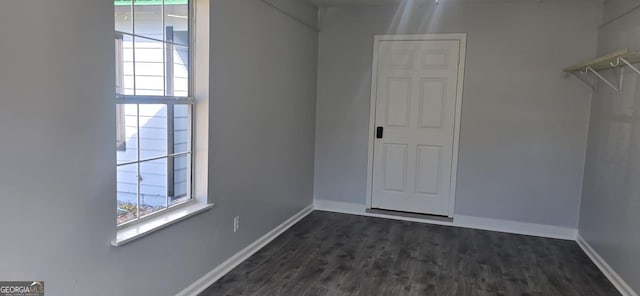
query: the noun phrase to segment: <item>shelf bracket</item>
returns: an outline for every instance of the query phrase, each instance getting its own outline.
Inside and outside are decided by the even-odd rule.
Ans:
[[[576,73],[583,73],[581,72],[573,72],[571,73],[567,73],[567,76],[570,76],[574,78],[584,86],[589,89],[593,91],[595,90],[595,83],[592,81],[590,81],[584,77]]]
[[[609,64],[613,67],[616,67],[620,65],[621,61],[622,62],[628,66],[630,68],[640,75],[640,69],[637,68],[626,60],[626,59],[622,57],[618,57],[620,58],[617,58],[616,63],[612,62]]]
[[[586,68],[584,72],[587,73],[591,72],[592,73],[598,78],[604,82],[613,89],[617,92],[621,92],[622,88],[624,69],[620,68],[621,70],[619,79],[618,86],[616,86],[612,83],[610,82],[599,73],[596,71],[590,66],[586,67]]]

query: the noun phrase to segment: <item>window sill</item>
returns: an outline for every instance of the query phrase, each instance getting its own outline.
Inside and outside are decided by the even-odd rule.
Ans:
[[[173,224],[211,209],[215,205],[212,203],[199,203],[195,202],[193,204],[179,208],[157,217],[119,230],[117,232],[116,239],[111,242],[111,245],[115,247],[121,246]]]

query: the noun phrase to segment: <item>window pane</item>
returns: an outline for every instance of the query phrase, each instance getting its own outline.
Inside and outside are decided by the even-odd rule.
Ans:
[[[138,174],[137,172],[138,164],[130,164],[132,165],[118,166],[117,169],[117,225],[137,219],[137,179]]]
[[[190,199],[190,187],[191,173],[191,164],[190,166],[191,159],[191,155],[184,155],[173,158],[173,194],[170,199],[170,205],[175,205],[186,201]]]
[[[168,142],[167,141],[167,105],[161,104],[139,104],[140,126],[140,159],[142,160],[156,157],[165,156],[168,154],[167,149]]]
[[[168,78],[173,85],[173,93],[167,95],[171,95],[185,97],[189,96],[189,49],[185,47],[173,46],[172,55],[172,59],[171,63],[173,67],[170,77]]]
[[[165,4],[164,10],[165,16],[165,25],[166,31],[165,31],[166,40],[178,44],[185,46],[188,46],[189,42],[189,36],[188,32],[189,28],[189,7],[186,0],[183,4],[173,4],[169,5]],[[173,36],[166,33],[173,30]]]
[[[133,33],[132,18],[132,0],[117,0],[114,2],[115,6],[115,30],[120,32],[129,33]]]
[[[174,105],[173,118],[173,153],[181,153],[185,152],[190,151],[191,128],[190,109],[190,105]]]
[[[158,160],[140,163],[140,215],[141,217],[166,208],[167,202],[167,158]]]
[[[117,154],[117,163],[119,164],[138,160],[137,159],[138,135],[138,113],[136,104],[124,104],[116,106],[117,110],[121,110],[117,114],[116,123],[117,121],[117,135],[116,144],[118,145]],[[121,144],[122,140],[124,140],[124,144]],[[124,131],[120,129],[124,127]]]
[[[134,0],[134,33],[139,36],[147,37],[159,40],[164,40],[163,25],[163,10],[162,1],[155,1],[151,2],[147,0]]]
[[[189,95],[188,91],[189,81],[189,42],[190,38],[189,33],[189,4],[185,4],[165,5],[165,38],[167,41],[167,83],[166,94],[172,96],[180,96],[185,97]]]
[[[165,92],[165,77],[164,68],[165,62],[164,47],[164,43],[139,37],[135,37],[135,47],[134,51],[135,57],[135,95],[152,95],[163,96]]]
[[[115,63],[116,75],[116,93],[124,95],[134,95],[133,64],[133,38],[128,35],[116,35],[115,44],[115,55],[116,59]]]

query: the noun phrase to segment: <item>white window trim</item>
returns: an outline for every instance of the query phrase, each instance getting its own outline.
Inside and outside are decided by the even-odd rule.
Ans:
[[[192,183],[191,200],[182,204],[167,209],[148,219],[119,228],[115,228],[114,238],[111,242],[112,246],[117,247],[131,242],[176,223],[206,211],[214,207],[208,196],[208,163],[209,117],[209,22],[210,0],[192,0],[192,19],[190,52],[191,50],[191,85],[193,101],[192,118]]]
[[[213,207],[212,203],[204,203],[192,202],[182,206],[178,206],[167,212],[142,222],[129,226],[117,231],[116,239],[111,242],[111,245],[115,247],[121,246],[137,239],[143,237],[161,229],[201,213]]]

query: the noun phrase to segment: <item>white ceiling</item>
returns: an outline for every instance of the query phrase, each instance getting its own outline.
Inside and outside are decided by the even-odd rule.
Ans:
[[[419,2],[433,1],[431,0],[305,0],[319,7],[333,7],[350,6],[354,6],[383,5],[396,4],[408,1]]]
[[[410,2],[415,3],[419,3],[432,2],[436,0],[302,0],[308,2],[315,6],[320,7],[334,7],[357,6],[367,6],[386,5],[390,5]],[[465,2],[476,2],[480,1],[487,2],[536,2],[559,1],[567,1],[565,0],[450,0],[448,1]],[[449,0],[440,0],[442,2]]]

